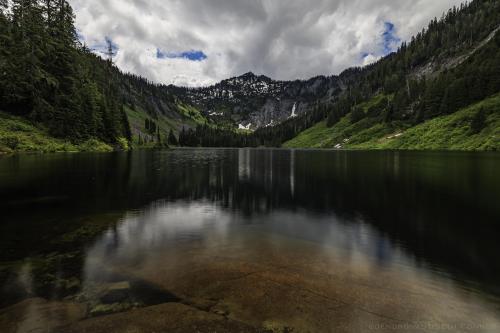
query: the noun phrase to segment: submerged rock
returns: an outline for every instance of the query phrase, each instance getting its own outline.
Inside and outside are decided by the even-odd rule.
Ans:
[[[208,299],[198,298],[189,298],[184,300],[183,299],[183,304],[185,304],[194,307],[203,311],[210,311],[210,309],[214,307],[217,303],[217,301]]]
[[[117,313],[126,311],[138,306],[138,305],[130,303],[126,302],[128,303],[124,303],[102,304],[98,304],[91,308],[89,313],[90,317],[95,317],[104,315]]]
[[[111,284],[103,291],[99,298],[102,303],[106,304],[117,303],[122,302],[130,297],[130,293],[131,289],[130,283],[127,281],[122,281],[124,282],[119,282]]]
[[[56,332],[58,327],[74,323],[86,317],[86,309],[84,305],[72,302],[47,301],[41,298],[30,298],[14,305],[0,310],[0,328],[2,333],[44,332]]]
[[[168,303],[133,310],[122,313],[107,315],[80,321],[72,325],[65,326],[64,329],[57,331],[61,333],[86,333],[90,332],[94,333],[135,332],[216,332],[220,333],[227,332],[268,332],[261,328],[257,328],[241,322],[232,320],[209,312],[203,311],[187,305],[178,303]]]

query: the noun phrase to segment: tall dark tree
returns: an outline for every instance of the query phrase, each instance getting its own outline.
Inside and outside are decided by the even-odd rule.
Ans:
[[[365,116],[364,110],[359,107],[354,107],[351,113],[351,123],[356,123],[362,120]]]
[[[162,144],[162,139],[159,128],[158,127],[156,134],[156,141],[158,146],[161,146]]]
[[[486,126],[486,113],[484,108],[480,108],[476,113],[471,122],[471,132],[474,134],[479,134]]]
[[[168,136],[168,144],[173,146],[177,146],[178,145],[178,141],[172,129],[171,129]]]

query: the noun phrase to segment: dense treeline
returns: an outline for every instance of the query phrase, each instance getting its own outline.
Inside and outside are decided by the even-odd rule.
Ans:
[[[179,134],[178,142],[180,146],[195,147],[201,146],[204,147],[252,147],[256,145],[251,140],[250,135],[239,134],[231,130],[227,130],[209,126],[207,125],[199,125],[194,129],[189,128],[187,129],[183,127]]]
[[[332,101],[323,101],[319,95],[317,105],[304,115],[284,122],[276,126],[260,129],[250,135],[239,135],[202,127],[182,133],[189,140],[180,140],[182,145],[191,146],[203,145],[212,146],[278,146],[318,122],[326,119],[327,125],[331,127],[349,113],[351,122],[356,123],[368,116],[379,122],[402,122],[413,125],[438,116],[453,113],[464,107],[500,91],[500,32],[496,33],[486,44],[475,50],[494,31],[500,27],[500,0],[475,0],[470,3],[452,8],[439,19],[432,20],[427,29],[419,33],[408,43],[403,43],[398,51],[367,67],[348,69],[339,76],[346,89]],[[376,95],[386,96],[366,110],[358,106]],[[468,55],[465,61],[459,57],[464,55]],[[220,139],[212,139],[211,136],[220,136]],[[426,73],[427,66],[431,66],[430,70]]]
[[[393,95],[394,99],[388,107],[390,114],[384,120],[400,120],[416,123],[442,115],[452,113],[465,106],[489,96],[499,91],[500,64],[499,39],[498,33],[494,36],[493,40],[460,65],[460,57],[470,53],[496,29],[500,28],[500,0],[475,0],[468,4],[462,4],[459,8],[455,7],[450,10],[439,19],[432,20],[427,29],[419,33],[408,43],[403,43],[397,52],[368,67],[351,69],[341,75],[348,87],[338,100],[344,105],[331,112],[343,115],[351,111],[351,107],[378,94]],[[338,117],[331,114],[329,124],[333,124]]]
[[[350,69],[341,74],[340,78],[346,86],[345,91],[336,98],[333,103],[329,102],[322,106],[325,111],[328,126],[332,126],[347,114],[351,113],[351,121],[356,122],[366,117],[373,117],[382,122],[405,122],[412,125],[442,115],[450,114],[500,91],[500,10],[500,0],[476,0],[451,9],[439,20],[433,19],[428,28],[415,36],[410,43],[403,43],[399,50],[376,63],[367,67]],[[295,136],[302,131],[301,127],[286,122],[273,129],[278,137],[271,142],[283,142],[288,140],[290,132],[294,132]],[[365,112],[356,106],[378,94],[393,97],[383,100]],[[496,30],[498,30],[490,41],[473,53],[480,43],[489,37]],[[464,62],[460,64],[462,55],[470,55]],[[425,66],[431,64],[431,70],[427,73]],[[288,135],[281,135],[286,131]]]
[[[259,129],[252,133],[242,133],[207,125],[199,125],[194,129],[190,129],[182,128],[178,141],[179,145],[190,147],[258,147],[262,146],[273,147],[279,146],[284,142],[293,138],[300,132],[310,127],[325,117],[327,110],[323,107],[317,107],[312,111],[294,118],[291,118],[277,126],[272,126]]]
[[[96,58],[88,49],[79,44],[74,25],[74,15],[71,7],[65,0],[12,0],[9,5],[2,0],[0,14],[0,110],[16,115],[26,117],[37,123],[45,125],[53,136],[68,138],[74,141],[81,141],[93,138],[97,138],[109,143],[119,142],[122,137],[130,141],[131,137],[130,127],[115,83],[111,78],[112,65],[110,61],[106,66],[95,66]]]
[[[275,126],[263,128],[249,134],[218,128],[216,124],[200,125],[195,128],[183,127],[178,136],[169,128],[160,128],[159,115],[187,124],[188,116],[178,110],[179,101],[174,88],[152,83],[138,76],[122,73],[111,63],[112,48],[107,62],[79,43],[74,25],[74,15],[70,6],[65,0],[0,0],[0,110],[27,118],[44,125],[53,136],[67,138],[77,142],[95,138],[110,143],[131,141],[133,135],[139,138],[139,142],[191,146],[225,146],[229,147],[252,146],[278,146],[320,121],[326,120],[328,126],[333,126],[347,114],[351,114],[350,120],[354,123],[368,117],[380,122],[414,124],[442,115],[449,114],[500,91],[500,31],[484,45],[479,45],[500,26],[500,0],[477,0],[451,9],[439,19],[432,20],[427,29],[419,33],[408,43],[403,43],[398,51],[367,67],[349,69],[339,76],[343,89],[332,98],[323,96],[310,96],[312,108],[306,113]],[[146,113],[147,119],[143,129],[136,125],[132,130],[125,112],[125,106],[135,111]],[[386,96],[366,110],[358,106],[376,95]]]

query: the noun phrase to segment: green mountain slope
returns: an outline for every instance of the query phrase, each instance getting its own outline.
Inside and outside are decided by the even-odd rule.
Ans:
[[[431,62],[436,70],[424,71],[419,67],[410,72],[400,72],[399,84],[394,87],[390,84],[379,86],[370,94],[365,94],[368,98],[353,99],[351,91],[334,104],[325,120],[284,143],[285,147],[317,147],[371,149],[416,149],[499,150],[498,141],[495,136],[498,131],[498,120],[500,109],[497,95],[500,91],[500,30],[496,28],[472,50],[438,60],[442,65]],[[391,76],[392,71],[382,72],[385,59],[372,67],[382,79]],[[358,80],[354,84],[365,86],[368,81]],[[404,51],[400,51],[393,57],[401,57]],[[356,100],[366,101],[356,104]],[[476,129],[480,122],[481,130]],[[479,113],[478,109],[485,109]]]
[[[276,88],[263,89],[252,74],[232,79],[210,88],[193,90],[155,84],[139,76],[123,73],[112,64],[113,45],[109,42],[109,60],[104,60],[79,43],[74,24],[74,15],[67,1],[16,0],[8,2],[0,1],[0,112],[3,150],[53,151],[68,150],[58,146],[68,143],[69,150],[75,150],[89,142],[101,142],[113,148],[165,146],[166,141],[185,146],[228,147],[288,146],[293,147],[391,148],[412,149],[497,149],[496,141],[488,133],[496,133],[498,108],[492,107],[500,90],[500,0],[475,0],[451,9],[440,19],[431,20],[429,26],[393,53],[366,67],[348,69],[337,76],[324,76],[305,81],[276,82],[268,78],[262,79]],[[228,119],[210,112],[221,96],[237,110],[244,108],[255,124],[265,125],[254,131],[237,131]],[[270,107],[264,112],[282,123],[271,122],[257,110],[263,97],[275,99],[284,108]],[[486,128],[466,132],[468,118]],[[475,103],[484,103],[487,110],[473,116]],[[229,88],[249,98],[241,99],[226,96]],[[206,106],[204,96],[218,96]],[[48,140],[33,140],[28,135],[31,130],[34,137],[43,137]],[[214,89],[224,91],[222,95],[213,93]],[[296,109],[297,113],[292,117],[289,113]],[[15,122],[23,123],[17,128]],[[253,88],[254,94],[247,94]]]
[[[68,140],[53,138],[46,129],[35,126],[25,119],[0,112],[0,153],[10,153],[15,151],[22,152],[80,152],[84,151],[89,152],[108,152],[113,150],[113,147],[101,141],[95,139],[91,139],[77,144],[73,143]],[[122,144],[126,144],[126,141],[122,142]],[[122,149],[127,149],[125,145]]]
[[[179,132],[183,126],[193,127],[204,120],[196,110],[188,109],[163,85],[154,84],[141,77],[123,73],[112,62],[113,46],[109,40],[108,60],[104,60],[79,42],[74,23],[73,11],[67,1],[18,0],[6,2],[0,0],[0,111],[6,113],[0,117],[9,123],[14,120],[5,118],[5,114],[17,117],[38,135],[54,138],[54,142],[70,142],[72,146],[78,147],[90,141],[99,141],[114,147],[128,147],[140,145],[163,145],[169,133]],[[11,126],[5,126],[1,129],[6,136],[21,138],[20,133],[10,130]],[[53,151],[53,145],[46,141],[46,145],[31,144],[32,149]],[[11,143],[11,150],[24,150]],[[44,129],[39,134],[36,129]]]
[[[326,121],[321,122],[300,134],[295,138],[287,142],[283,146],[289,148],[327,148],[360,149],[396,149],[419,150],[500,150],[500,93],[450,115],[438,117],[410,128],[403,123],[380,123],[368,118],[356,123],[352,124],[351,120],[352,114],[343,117],[337,124],[330,128],[326,126]]]
[[[453,7],[439,19],[432,20],[429,26],[409,41],[402,44],[398,51],[390,54],[374,64],[361,68],[351,68],[336,76],[326,77],[330,88],[323,96],[321,91],[315,91],[315,101],[309,110],[279,124],[259,129],[246,138],[235,137],[230,141],[223,141],[226,146],[239,146],[246,143],[255,146],[280,146],[305,131],[296,141],[308,141],[308,134],[317,137],[322,135],[317,129],[329,133],[328,127],[334,126],[347,115],[351,114],[350,121],[341,122],[339,126],[347,129],[358,137],[350,139],[350,145],[358,144],[386,135],[391,136],[398,128],[406,129],[438,117],[450,115],[472,104],[486,99],[500,92],[500,0],[475,0],[457,7]],[[194,135],[202,140],[190,140],[190,144],[199,145],[212,140],[204,140],[208,132],[199,130]],[[326,128],[319,125],[312,130],[307,129],[326,120]],[[303,146],[314,147],[317,143]]]

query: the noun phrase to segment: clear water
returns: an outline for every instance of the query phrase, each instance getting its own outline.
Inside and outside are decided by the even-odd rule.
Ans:
[[[107,154],[18,155],[0,158],[0,324],[12,331],[28,331],[41,323],[57,332],[62,325],[71,331],[99,330],[107,319],[122,329],[138,324],[132,316],[125,320],[119,315],[166,304],[182,304],[202,312],[224,317],[225,323],[243,323],[251,328],[287,331],[369,330],[414,330],[493,331],[500,328],[500,242],[500,155],[487,153],[304,151],[282,150],[220,149],[200,150],[194,149]],[[83,309],[80,315],[51,317],[39,308],[57,308],[61,303]],[[179,315],[179,322],[190,320]]]

